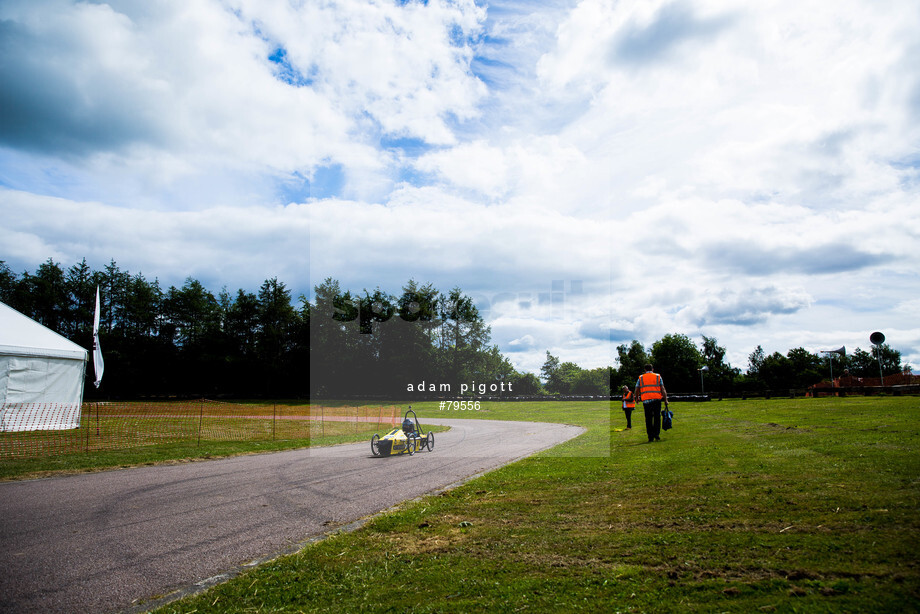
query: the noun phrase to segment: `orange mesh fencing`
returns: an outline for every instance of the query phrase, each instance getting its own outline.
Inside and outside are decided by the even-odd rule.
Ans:
[[[217,441],[320,440],[348,435],[371,434],[379,430],[388,430],[397,423],[400,412],[396,406],[331,406],[258,403],[245,404],[200,400],[191,401],[83,403],[81,408],[51,404],[30,404],[0,407],[0,458],[43,456],[59,454],[124,449],[161,444]]]

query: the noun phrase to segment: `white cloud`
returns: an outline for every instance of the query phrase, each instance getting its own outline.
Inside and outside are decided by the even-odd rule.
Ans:
[[[649,184],[706,198],[773,196],[810,206],[862,207],[866,195],[897,186],[897,174],[886,168],[889,161],[910,151],[918,133],[903,83],[917,83],[920,71],[903,67],[903,57],[919,15],[898,4],[877,12],[875,6],[855,1],[830,14],[810,3],[761,3],[730,11],[711,4],[585,1],[558,28],[557,47],[540,59],[540,75],[544,84],[559,97],[581,96],[590,100],[590,110],[575,120],[565,134],[584,151],[604,151],[623,195]],[[651,56],[637,70],[634,60],[610,52],[630,36],[667,38],[675,52],[659,55],[653,45],[644,50]]]
[[[607,280],[610,268],[607,226],[594,220],[568,216],[554,211],[514,206],[490,206],[454,197],[435,188],[417,189],[405,186],[385,205],[330,200],[309,203],[311,219],[311,268],[319,278],[340,271],[350,277],[359,275],[362,280],[376,272],[391,281],[406,281],[411,275],[422,281],[449,275],[471,293],[485,289],[495,291],[547,284],[554,279]]]
[[[245,17],[256,23],[264,35],[287,51],[292,66],[311,82],[311,87],[339,104],[350,116],[366,113],[379,123],[383,132],[420,138],[430,143],[449,144],[457,141],[446,119],[448,113],[464,120],[478,115],[477,103],[486,90],[467,68],[473,54],[465,39],[479,32],[485,12],[470,0],[401,4],[383,1],[344,0],[336,3],[293,8],[287,3],[273,3],[266,9],[263,2],[240,1],[238,5]]]
[[[478,141],[446,150],[436,151],[422,156],[414,165],[423,172],[434,173],[445,178],[453,185],[479,192],[491,198],[506,196],[510,187],[509,166],[503,151],[482,141]]]
[[[473,194],[490,202],[509,202],[561,212],[571,215],[602,216],[606,211],[607,199],[595,200],[594,191],[583,184],[590,161],[575,147],[555,137],[530,136],[519,140],[498,139],[495,144],[480,140],[448,149],[431,152],[419,157],[414,166],[421,171],[434,174],[453,190]]]
[[[449,119],[474,117],[485,88],[468,70],[471,51],[464,38],[476,32],[482,11],[471,2],[437,2],[399,6],[389,2],[347,2],[299,9],[280,3],[267,8],[242,2],[231,11],[222,3],[202,0],[149,6],[130,3],[98,5],[50,0],[43,2],[7,2],[0,10],[9,31],[3,80],[17,111],[0,124],[6,142],[27,151],[66,153],[77,167],[66,170],[89,183],[102,183],[101,177],[122,173],[126,166],[160,188],[200,175],[216,184],[237,173],[267,173],[281,177],[296,171],[309,175],[315,167],[335,163],[345,166],[359,196],[392,185],[377,178],[393,160],[376,146],[381,135],[389,133],[437,143],[456,142]],[[292,84],[277,76],[278,66],[269,59],[280,49],[286,50],[291,66],[306,82]],[[106,197],[105,187],[97,185],[97,194]],[[85,178],[86,165],[97,172]]]
[[[546,350],[589,367],[606,364],[615,344],[635,338],[648,344],[668,333],[715,336],[741,368],[756,344],[771,351],[861,343],[867,329],[885,329],[915,364],[920,358],[920,335],[913,323],[917,277],[920,116],[920,10],[914,2],[840,1],[831,12],[819,0],[777,0],[729,7],[721,1],[591,0],[545,3],[498,0],[479,6],[472,0],[339,0],[317,3],[196,0],[154,3],[8,0],[0,5],[5,56],[0,68],[0,258],[22,270],[52,258],[66,265],[85,257],[96,267],[114,258],[122,267],[180,285],[186,276],[250,290],[272,275],[301,291],[331,275],[353,290],[380,285],[393,293],[412,276],[445,290],[458,285],[487,306],[494,339],[521,366],[538,370]],[[567,295],[563,313],[539,299],[556,292]],[[567,296],[575,281],[582,281],[583,297]]]
[[[66,268],[86,258],[92,268],[100,270],[112,260],[132,274],[143,273],[148,279],[159,278],[165,287],[182,285],[188,276],[197,279],[216,292],[225,284],[232,292],[239,288],[254,292],[264,280],[273,277],[305,293],[309,287],[309,219],[305,206],[250,208],[217,206],[192,212],[149,211],[123,208],[92,202],[77,202],[0,189],[0,215],[6,222],[0,230],[0,243],[4,246],[2,259],[11,262],[43,262],[51,257]]]
[[[677,316],[681,319],[701,327],[709,325],[729,324],[745,326],[764,323],[770,316],[797,312],[810,306],[812,299],[803,288],[778,288],[770,286],[750,288],[742,292],[731,290],[723,290],[716,292],[705,292],[692,304],[679,311]]]

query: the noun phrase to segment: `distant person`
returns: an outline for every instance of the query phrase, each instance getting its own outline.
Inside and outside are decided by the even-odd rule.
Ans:
[[[622,408],[625,414],[626,420],[626,429],[631,429],[631,416],[635,406],[635,401],[633,397],[633,393],[629,390],[628,386],[622,386]]]
[[[640,375],[635,385],[636,399],[642,402],[645,415],[646,428],[649,442],[660,441],[661,423],[661,406],[663,401],[666,410],[668,406],[667,393],[660,375],[653,372],[652,364],[645,364],[645,373]]]

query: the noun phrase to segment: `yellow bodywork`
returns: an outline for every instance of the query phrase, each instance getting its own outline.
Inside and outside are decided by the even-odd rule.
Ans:
[[[418,420],[410,406],[406,414],[401,427],[395,427],[382,437],[375,434],[371,440],[371,448],[374,456],[386,456],[407,453],[411,455],[418,451],[427,448],[430,452],[434,446],[434,434],[430,431],[423,437]],[[409,419],[411,413],[414,420]]]
[[[398,454],[408,452],[407,446],[412,445],[413,449],[412,452],[418,451],[421,446],[421,440],[418,438],[408,438],[405,433],[401,428],[395,428],[381,438],[381,442],[391,442],[390,447],[390,454]]]

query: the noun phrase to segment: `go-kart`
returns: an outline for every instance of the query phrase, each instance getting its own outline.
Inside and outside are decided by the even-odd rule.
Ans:
[[[422,449],[433,450],[434,444],[434,434],[430,431],[423,437],[421,433],[421,429],[415,413],[410,407],[405,414],[402,426],[391,430],[382,437],[375,433],[371,440],[371,449],[374,456],[386,456],[407,453],[411,455]],[[413,414],[410,420],[409,414]]]

